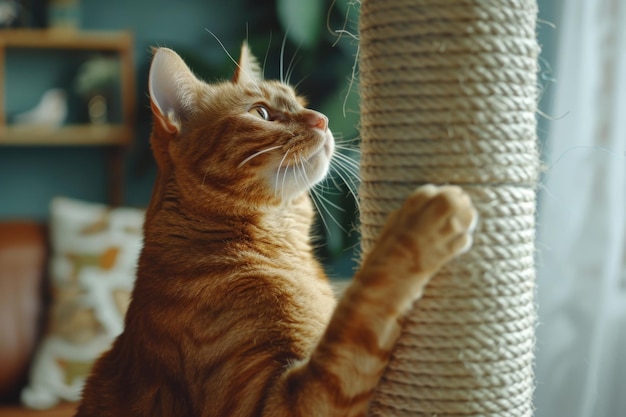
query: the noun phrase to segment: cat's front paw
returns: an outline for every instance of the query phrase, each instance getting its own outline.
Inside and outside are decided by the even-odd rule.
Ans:
[[[425,275],[433,274],[448,261],[470,249],[472,242],[472,233],[476,225],[478,216],[469,196],[459,187],[426,185],[419,188],[406,200],[402,207],[391,215],[381,237],[381,248],[386,248],[383,255],[391,265],[404,266],[412,274]]]

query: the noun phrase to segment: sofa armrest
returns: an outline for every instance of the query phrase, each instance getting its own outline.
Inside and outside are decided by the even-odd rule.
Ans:
[[[33,410],[17,406],[4,406],[0,405],[0,417],[72,417],[75,415],[78,405],[77,403],[63,403],[51,409],[47,410]]]
[[[46,267],[47,244],[44,226],[31,222],[0,222],[0,336],[0,401],[17,400],[21,387],[25,384],[29,366],[41,329],[40,325],[43,300],[42,282]]]

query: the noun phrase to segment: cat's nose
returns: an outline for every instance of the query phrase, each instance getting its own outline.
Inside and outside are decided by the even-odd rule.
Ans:
[[[322,131],[326,131],[328,128],[328,118],[323,114],[319,112],[312,110],[308,110],[305,116],[305,122],[309,127],[321,129]]]

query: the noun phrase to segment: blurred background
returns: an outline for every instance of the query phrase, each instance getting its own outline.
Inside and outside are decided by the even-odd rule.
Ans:
[[[537,243],[538,301],[536,416],[541,417],[626,417],[626,132],[626,4],[621,0],[539,0],[538,37],[543,51],[539,62],[540,110],[538,115],[540,144],[545,169],[539,191]],[[76,1],[0,0],[0,27],[37,27],[46,23],[92,31],[131,31],[132,39],[135,118],[132,122],[132,144],[124,147],[121,204],[143,208],[149,199],[156,169],[147,143],[151,124],[146,88],[151,46],[173,47],[185,58],[194,71],[209,81],[230,77],[234,66],[215,37],[236,57],[243,39],[248,39],[255,54],[266,64],[266,76],[276,78],[287,67],[294,69],[291,79],[310,100],[312,107],[329,115],[332,132],[347,142],[358,144],[358,88],[351,83],[358,43],[348,34],[357,32],[358,2],[347,0],[229,0],[190,0]],[[117,75],[121,66],[113,53],[67,49],[8,48],[4,57],[4,112],[9,123],[21,121],[49,90],[62,91],[67,108],[62,123],[119,123],[124,120],[120,103],[124,98]],[[52,198],[59,195],[92,202],[110,203],[110,146],[5,145],[0,142],[0,221],[31,220],[46,222]],[[351,275],[358,237],[354,230],[356,210],[347,186],[338,181],[340,190],[325,193],[332,204],[325,205],[337,221],[327,218],[317,232],[326,238],[319,251],[330,272],[339,278]],[[93,96],[103,96],[103,101],[89,102]]]
[[[549,55],[544,55],[542,83],[547,93],[541,106],[544,115],[540,116],[545,170],[540,189],[537,234],[537,249],[539,325],[537,329],[536,402],[536,417],[568,416],[577,417],[626,416],[626,265],[626,3],[620,0],[568,0],[555,2],[540,2],[544,12],[551,11],[539,25],[554,41]],[[550,75],[547,64],[555,69]]]

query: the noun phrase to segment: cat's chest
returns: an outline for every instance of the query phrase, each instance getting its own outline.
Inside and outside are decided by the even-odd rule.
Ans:
[[[275,325],[284,326],[284,330],[290,334],[289,339],[293,340],[295,350],[300,351],[304,355],[308,354],[310,349],[316,345],[324,332],[336,306],[336,300],[328,283],[324,280],[308,277],[308,279],[303,279],[299,282],[283,284],[283,288],[281,288],[282,296],[277,305],[279,311],[280,321]]]
[[[297,286],[296,290],[299,294],[297,301],[302,309],[306,311],[310,314],[319,317],[322,322],[327,323],[336,305],[336,300],[332,289],[330,285],[326,280],[314,279],[305,279]]]

